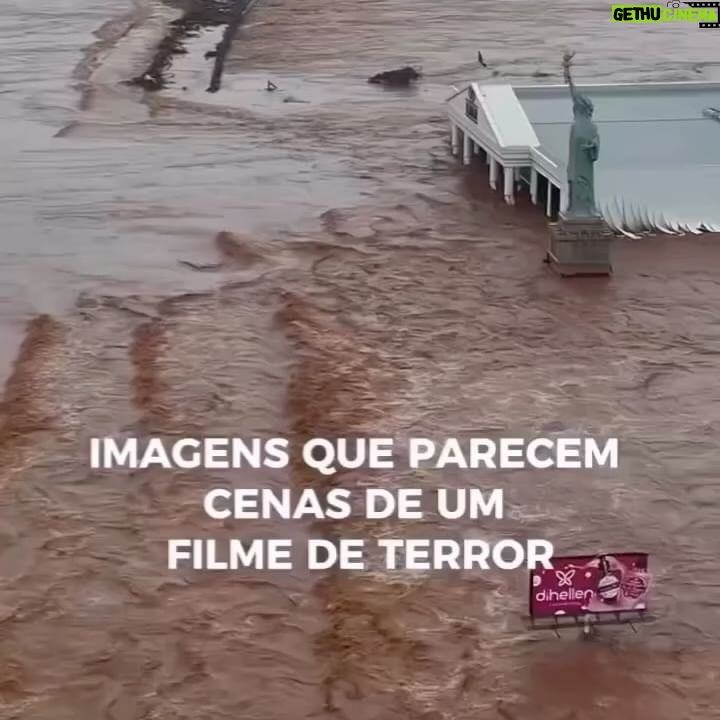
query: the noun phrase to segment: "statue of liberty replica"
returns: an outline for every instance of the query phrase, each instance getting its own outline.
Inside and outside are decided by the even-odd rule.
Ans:
[[[568,203],[566,215],[572,217],[598,217],[595,202],[594,164],[598,160],[600,143],[597,127],[592,119],[594,108],[592,101],[577,90],[571,75],[571,63],[574,53],[566,52],[563,59],[564,78],[569,87],[573,105],[573,122],[570,135],[567,172],[568,194]]]
[[[609,275],[612,271],[610,260],[610,245],[613,235],[598,210],[595,199],[595,182],[594,167],[599,155],[600,141],[597,127],[592,118],[594,110],[593,102],[576,88],[571,75],[571,63],[574,53],[566,52],[563,58],[564,79],[568,86],[572,102],[573,120],[570,131],[567,170],[567,206],[565,211],[560,213],[558,221],[550,224],[550,241],[546,261],[563,276],[596,275]]]

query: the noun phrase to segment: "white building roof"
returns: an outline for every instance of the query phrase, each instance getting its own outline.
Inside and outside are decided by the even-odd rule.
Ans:
[[[720,205],[716,198],[716,189],[720,187],[720,121],[703,113],[708,108],[720,108],[720,83],[690,82],[579,86],[579,90],[592,99],[600,138],[600,156],[596,166],[596,193],[598,205],[607,222],[618,230],[637,231],[658,229],[665,231],[720,231]],[[485,123],[496,126],[494,151],[499,162],[533,164],[560,187],[565,187],[569,135],[572,118],[572,104],[566,85],[529,86],[487,85],[476,87],[479,103],[478,126]],[[468,88],[449,99],[452,118],[463,112]],[[473,123],[466,117],[468,130],[472,136]],[[505,147],[514,151],[506,155]]]
[[[539,141],[531,123],[512,87],[507,85],[488,85],[476,88],[477,98],[486,111],[487,117],[491,122],[499,143],[503,147],[535,147],[539,145]]]

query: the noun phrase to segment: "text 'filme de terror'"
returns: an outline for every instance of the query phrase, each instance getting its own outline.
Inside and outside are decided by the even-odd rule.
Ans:
[[[450,438],[438,443],[425,437],[408,439],[405,459],[410,469],[585,469],[618,467],[618,439],[568,438],[519,439]],[[320,492],[308,487],[296,494],[289,489],[212,488],[204,494],[203,509],[214,520],[300,519],[304,518],[340,520],[351,518],[353,496],[362,495],[366,519],[422,519],[424,488],[365,488],[358,490],[335,488]],[[93,469],[259,469],[285,469],[290,463],[290,441],[285,438],[183,438],[172,441],[156,438],[92,438],[90,445],[90,464]],[[386,570],[476,569],[549,567],[554,548],[548,540],[530,539],[523,544],[508,538],[492,544],[482,540],[402,539],[384,538],[371,541],[383,553]],[[191,567],[196,570],[236,570],[241,569],[290,570],[295,568],[292,539],[217,540],[185,538],[168,540],[168,568]],[[314,438],[301,445],[303,465],[327,477],[345,469],[391,470],[396,467],[394,439],[386,438],[330,439]],[[433,488],[426,491],[434,496],[437,514],[448,520],[504,517],[502,489],[483,491],[476,488]],[[346,570],[366,570],[366,539],[350,538],[337,540],[308,539],[302,564],[310,570],[325,570],[334,567]]]

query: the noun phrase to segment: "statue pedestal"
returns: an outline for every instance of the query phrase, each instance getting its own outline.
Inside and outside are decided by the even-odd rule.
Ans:
[[[560,214],[558,221],[549,224],[549,242],[546,260],[556,272],[565,277],[574,276],[606,276],[612,273],[610,250],[614,234],[601,217],[567,217]]]

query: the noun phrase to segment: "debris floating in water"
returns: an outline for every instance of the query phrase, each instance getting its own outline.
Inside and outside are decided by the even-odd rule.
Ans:
[[[406,87],[410,85],[422,76],[421,72],[415,68],[408,66],[399,69],[382,72],[372,76],[368,79],[368,83],[375,84],[379,84],[397,87]]]

